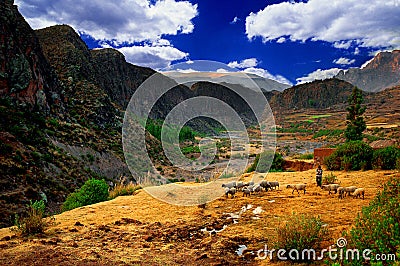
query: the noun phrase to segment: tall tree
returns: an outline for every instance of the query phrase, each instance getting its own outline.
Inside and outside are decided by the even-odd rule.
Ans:
[[[348,105],[347,109],[348,113],[346,119],[347,119],[346,123],[347,127],[345,131],[345,135],[346,141],[363,140],[362,133],[366,128],[366,124],[363,115],[367,107],[362,106],[363,100],[363,96],[361,90],[355,86],[353,89],[348,101]]]

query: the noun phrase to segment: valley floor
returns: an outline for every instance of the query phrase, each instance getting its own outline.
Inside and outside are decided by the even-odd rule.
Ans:
[[[272,245],[272,241],[276,233],[275,228],[293,213],[319,215],[331,232],[331,240],[323,244],[327,247],[334,244],[344,231],[349,230],[363,206],[367,206],[379,190],[383,189],[383,183],[393,176],[400,177],[399,173],[395,171],[334,172],[342,186],[355,185],[366,189],[365,200],[350,197],[340,200],[335,194],[331,195],[315,186],[314,169],[302,172],[268,173],[267,180],[278,180],[281,185],[279,189],[244,198],[240,192],[234,199],[222,197],[208,204],[205,209],[197,207],[181,207],[167,204],[154,199],[144,191],[139,191],[136,195],[119,197],[110,201],[83,207],[55,216],[55,224],[42,236],[23,238],[14,236],[7,227],[0,230],[0,265],[200,265],[285,265],[289,263],[259,259],[255,253],[267,244]],[[290,189],[286,189],[286,183],[307,183],[307,193],[298,195]],[[239,245],[245,245],[248,249],[240,256]],[[247,209],[234,221],[233,217],[243,209]],[[220,230],[226,228],[220,232],[210,235],[210,229]]]

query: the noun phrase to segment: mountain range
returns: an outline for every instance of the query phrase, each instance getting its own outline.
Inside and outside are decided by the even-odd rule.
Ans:
[[[59,25],[37,30],[31,28],[11,0],[1,2],[0,9],[0,87],[0,227],[12,224],[15,213],[23,213],[29,200],[37,200],[46,195],[50,211],[57,211],[67,195],[79,187],[90,177],[104,178],[110,182],[116,182],[122,177],[133,180],[125,161],[121,140],[121,131],[124,111],[137,88],[157,71],[148,68],[133,65],[125,61],[124,55],[113,49],[102,49],[90,50],[76,32],[68,25]],[[253,75],[249,75],[263,91],[276,117],[297,110],[323,110],[329,108],[343,109],[353,85],[359,86],[366,91],[383,91],[379,93],[365,93],[367,100],[376,107],[386,103],[396,106],[399,87],[384,90],[387,86],[399,85],[399,51],[379,53],[364,69],[353,69],[339,73],[336,78],[322,81],[317,81],[292,87]],[[179,85],[175,81],[173,89],[157,102],[150,115],[154,119],[163,119],[173,107],[187,99],[203,95],[217,98],[233,107],[247,125],[255,124],[255,118],[250,109],[237,94],[226,88],[233,85],[242,90],[249,90],[242,78],[237,81],[238,74],[200,74],[166,73],[165,82],[174,82],[171,78],[187,81],[198,78],[202,80]],[[154,155],[154,162],[165,167],[170,166],[160,152],[161,144],[155,139],[148,136],[147,147]],[[213,122],[206,119],[200,119],[188,124],[197,130],[206,131],[213,128]]]

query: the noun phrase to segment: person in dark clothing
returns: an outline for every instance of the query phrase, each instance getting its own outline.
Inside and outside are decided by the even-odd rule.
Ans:
[[[322,177],[323,171],[320,165],[318,165],[318,167],[316,171],[316,180],[317,186],[322,187]]]

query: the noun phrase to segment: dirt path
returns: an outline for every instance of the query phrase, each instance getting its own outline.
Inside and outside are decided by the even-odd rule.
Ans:
[[[181,207],[167,204],[154,199],[142,190],[135,196],[118,197],[114,200],[80,208],[55,216],[56,225],[52,226],[43,236],[26,238],[15,237],[7,228],[0,229],[0,265],[196,265],[200,264],[211,265],[270,265],[270,261],[258,259],[248,251],[262,249],[276,235],[275,228],[286,219],[292,212],[317,215],[326,223],[332,235],[332,241],[327,246],[334,244],[344,231],[350,228],[356,216],[369,202],[382,187],[382,184],[392,176],[400,176],[396,171],[334,172],[343,186],[354,185],[366,188],[365,200],[349,198],[340,201],[336,195],[331,195],[315,186],[314,179],[314,170],[304,172],[272,173],[268,175],[267,180],[278,180],[281,185],[278,190],[266,192],[246,198],[239,193],[234,199],[222,197],[208,204],[204,210],[198,207]],[[286,188],[287,183],[308,183],[307,194],[292,194],[292,190]],[[237,253],[240,245],[246,245],[248,250],[241,257]],[[222,231],[215,234],[209,233],[213,229]],[[240,218],[231,219],[241,211]],[[286,265],[282,262],[275,262],[274,265]],[[243,207],[248,207],[245,212]]]

